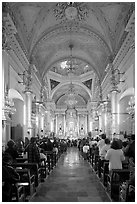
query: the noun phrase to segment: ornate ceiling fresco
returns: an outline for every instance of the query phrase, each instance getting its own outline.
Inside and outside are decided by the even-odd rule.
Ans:
[[[115,57],[123,41],[126,36],[125,27],[130,15],[130,12],[134,6],[132,2],[80,2],[72,3],[66,2],[62,3],[52,2],[12,2],[4,4],[7,6],[2,9],[9,12],[13,20],[17,30],[16,36],[29,61],[31,60],[35,65],[38,71],[37,74],[39,79],[42,81],[45,77],[49,70],[63,77],[68,76],[68,69],[64,68],[67,64],[70,57],[70,45],[73,46],[72,54],[74,71],[73,69],[73,74],[78,77],[79,77],[93,70],[99,80],[102,81],[106,74],[105,70],[110,56]],[[66,85],[65,88],[58,89],[53,98],[57,101],[63,93],[67,90],[69,85]],[[89,99],[89,94],[80,87],[79,92],[86,101]],[[90,86],[89,82],[85,84],[86,86]],[[84,81],[91,80],[86,78]],[[54,90],[54,83],[52,88]]]

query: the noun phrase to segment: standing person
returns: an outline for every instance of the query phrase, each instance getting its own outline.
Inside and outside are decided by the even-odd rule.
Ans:
[[[83,153],[84,159],[85,161],[88,157],[89,147],[88,143],[86,143],[83,147],[83,151],[84,155]]]
[[[105,159],[106,154],[107,152],[110,148],[110,142],[109,138],[106,138],[105,140],[105,144],[101,149],[99,154],[102,160]]]
[[[16,144],[13,140],[9,140],[7,144],[8,147],[5,151],[5,153],[9,154],[12,158],[12,161],[15,162],[16,162],[16,158],[20,157],[19,156],[19,155],[16,148]]]
[[[99,149],[99,154],[102,148],[105,144],[106,135],[104,134],[102,134],[101,137],[102,139],[98,141],[97,145]]]
[[[28,153],[28,162],[31,163],[36,163],[40,164],[40,154],[38,146],[36,144],[36,138],[35,137],[31,137],[30,142],[30,143],[26,149],[26,150]]]
[[[119,144],[117,140],[114,140],[111,145],[111,147],[107,152],[106,156],[105,157],[106,160],[109,160],[109,171],[111,172],[112,169],[122,169],[122,161],[126,160],[125,159],[122,149],[119,149]]]
[[[101,166],[102,168],[105,160],[106,162],[105,157],[107,152],[110,148],[110,142],[109,138],[106,138],[105,140],[105,144],[100,151],[99,154],[100,157],[98,163],[98,174],[100,178],[101,176]]]
[[[40,137],[40,139],[43,139],[44,138],[44,134],[43,130],[41,130]]]

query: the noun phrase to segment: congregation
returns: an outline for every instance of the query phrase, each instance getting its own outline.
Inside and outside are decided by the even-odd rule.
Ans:
[[[25,189],[24,197],[20,199],[26,200],[30,198],[35,191],[40,182],[45,182],[45,178],[50,172],[56,164],[61,154],[67,151],[68,148],[74,147],[78,149],[84,160],[85,160],[91,164],[91,167],[95,172],[97,176],[102,182],[107,190],[110,176],[110,181],[115,183],[111,185],[110,195],[113,200],[122,199],[119,195],[123,194],[124,189],[118,190],[126,185],[126,201],[134,201],[135,197],[135,135],[127,136],[123,136],[123,140],[114,137],[112,141],[103,133],[95,138],[89,137],[85,137],[82,139],[74,140],[66,139],[68,140],[62,139],[62,140],[55,137],[50,138],[46,137],[41,138],[37,137],[31,137],[30,140],[26,137],[25,141],[16,142],[13,140],[9,140],[5,151],[3,151],[2,166],[3,173],[2,176],[3,185],[2,192],[2,197],[3,201],[14,201],[14,199],[19,199],[19,195],[17,196],[18,189],[18,185]],[[24,171],[27,167],[30,172],[30,175],[34,174],[34,180],[35,186],[33,190],[26,188],[27,175]],[[38,175],[35,174],[39,174],[39,178],[41,180],[36,179]],[[32,188],[31,181],[28,185]],[[36,165],[36,172],[34,169],[34,165]],[[129,187],[132,188],[132,190],[129,190]]]

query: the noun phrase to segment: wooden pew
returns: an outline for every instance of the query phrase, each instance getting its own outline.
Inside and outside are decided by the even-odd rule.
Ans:
[[[107,190],[109,191],[110,195],[113,200],[118,201],[119,199],[119,188],[121,183],[129,179],[130,171],[127,169],[113,169],[110,175],[110,172],[107,177]]]
[[[103,166],[101,168],[101,180],[104,186],[106,187],[107,185],[107,179],[109,172],[109,161],[105,160],[103,162]]]
[[[23,163],[28,161],[28,159],[26,158],[16,158],[16,162],[19,163]]]
[[[41,181],[43,182],[46,177],[47,177],[48,173],[48,162],[43,158],[42,160],[41,158],[41,163],[40,167],[41,171]]]
[[[20,180],[17,184],[19,185],[17,186],[24,186],[25,192],[25,197],[29,196],[30,197],[34,194],[36,189],[35,186],[35,178],[34,174],[32,174],[30,173],[30,169],[25,169],[27,168],[21,169],[17,169],[20,167],[16,167],[18,168],[16,169],[18,174],[20,175]]]
[[[98,168],[99,155],[94,155],[93,163],[93,167],[96,172],[97,172]]]
[[[135,202],[135,186],[129,184],[127,180],[126,182],[124,182],[120,185],[119,194],[119,201],[122,202]]]
[[[25,189],[23,185],[19,186],[18,183],[17,184],[13,184],[12,191],[12,202],[25,202]]]
[[[51,152],[46,151],[44,153],[47,157],[48,169],[48,173],[49,175],[52,169],[52,163]]]
[[[41,170],[38,165],[37,163],[15,163],[14,162],[13,167],[18,168],[16,167],[21,167],[23,169],[29,169],[30,171],[30,175],[33,175],[34,173],[35,179],[35,187],[36,187],[40,184],[41,180]]]

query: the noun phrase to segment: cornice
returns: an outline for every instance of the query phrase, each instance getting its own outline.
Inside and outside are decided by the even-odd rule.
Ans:
[[[131,45],[134,45],[135,37],[135,16],[134,11],[130,18],[125,29],[125,31],[129,32],[128,33],[125,40],[122,45],[113,62],[114,69],[118,68],[120,63],[121,63],[124,58],[128,52],[131,48],[133,48],[135,47]]]

